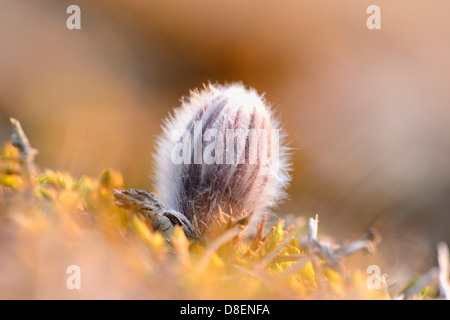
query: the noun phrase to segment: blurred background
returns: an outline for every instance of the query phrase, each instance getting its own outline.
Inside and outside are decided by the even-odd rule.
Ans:
[[[290,215],[309,217],[319,213],[319,232],[340,239],[356,239],[373,225],[383,238],[378,255],[364,262],[382,265],[382,272],[400,281],[435,264],[435,243],[442,240],[450,242],[450,58],[450,2],[444,0],[420,1],[354,0],[236,1],[181,0],[149,1],[102,0],[90,1],[37,0],[22,2],[10,0],[0,0],[0,141],[6,141],[10,135],[9,116],[20,120],[34,147],[40,151],[36,161],[40,167],[70,172],[77,177],[83,174],[96,175],[104,168],[109,167],[122,171],[127,186],[153,189],[149,177],[154,139],[160,132],[161,121],[188,91],[209,81],[222,83],[240,81],[262,93],[277,109],[292,142],[294,169],[290,197],[276,212],[282,218]],[[81,30],[68,30],[66,9],[71,3],[81,7]],[[381,9],[381,30],[367,30],[367,6],[377,4]]]

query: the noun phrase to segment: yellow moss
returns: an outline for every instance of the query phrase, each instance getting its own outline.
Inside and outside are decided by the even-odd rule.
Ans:
[[[221,258],[216,254],[213,254],[212,258],[211,259],[211,265],[215,268],[223,268],[225,265]]]
[[[123,187],[123,178],[121,174],[111,169],[106,169],[101,173],[100,178],[100,185],[108,189],[119,189]]]
[[[12,159],[18,159],[20,156],[19,151],[14,147],[10,141],[6,142],[0,152],[0,159],[2,159],[4,161],[8,161]]]
[[[133,216],[131,226],[134,232],[143,240],[149,243],[154,239],[151,238],[153,238],[150,230],[146,224],[146,223],[136,216]]]
[[[18,189],[22,184],[22,179],[20,176],[9,174],[0,174],[0,185],[2,185],[5,187],[14,189]]]
[[[352,273],[348,282],[343,279],[342,275],[319,262],[320,274],[316,274],[310,262],[294,274],[286,275],[287,270],[297,262],[270,262],[262,266],[261,261],[282,244],[288,234],[282,220],[257,242],[245,238],[224,245],[210,256],[209,261],[201,272],[193,272],[207,251],[203,246],[189,242],[181,227],[175,227],[173,234],[167,239],[160,232],[154,232],[146,220],[132,212],[115,207],[114,190],[124,187],[121,173],[109,169],[105,170],[96,178],[85,176],[75,180],[70,174],[46,170],[31,184],[34,196],[20,190],[24,180],[17,161],[19,153],[9,143],[0,151],[0,185],[15,191],[15,197],[5,214],[10,215],[18,234],[17,244],[20,258],[29,268],[35,268],[33,255],[37,244],[53,239],[50,235],[58,235],[52,243],[55,251],[70,252],[74,250],[92,250],[91,237],[102,249],[93,257],[104,255],[116,263],[107,266],[113,269],[119,266],[127,271],[119,273],[128,287],[138,282],[142,291],[147,290],[158,297],[167,297],[171,294],[178,298],[225,298],[256,299],[279,298],[308,298],[320,297],[321,292],[317,286],[319,275],[329,289],[328,298],[390,298],[386,290],[369,291],[361,273],[357,271]],[[300,250],[298,237],[296,236],[279,252],[279,256],[300,255],[305,253]],[[83,241],[91,245],[82,246]],[[11,168],[17,171],[12,175]]]

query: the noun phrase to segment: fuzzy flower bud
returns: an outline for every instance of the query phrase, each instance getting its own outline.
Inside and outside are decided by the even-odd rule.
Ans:
[[[155,188],[166,205],[182,213],[191,221],[195,218],[201,233],[206,233],[211,225],[217,224],[221,220],[222,212],[238,218],[245,212],[258,216],[266,209],[275,205],[281,199],[285,197],[284,191],[290,180],[287,158],[289,149],[284,144],[285,134],[280,130],[278,121],[262,96],[258,95],[255,90],[246,88],[238,83],[228,86],[210,85],[201,91],[193,91],[188,99],[182,100],[182,105],[165,121],[162,134],[158,140],[155,156]]]

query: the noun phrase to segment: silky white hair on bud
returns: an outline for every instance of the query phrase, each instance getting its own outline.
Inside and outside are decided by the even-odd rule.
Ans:
[[[157,141],[154,157],[154,172],[155,188],[166,205],[182,213],[191,221],[195,218],[201,233],[206,233],[209,227],[221,218],[221,211],[239,217],[245,212],[252,213],[254,217],[260,217],[262,213],[287,196],[285,190],[290,181],[290,164],[288,160],[290,151],[286,144],[286,135],[272,109],[265,100],[263,95],[258,95],[256,90],[247,88],[240,84],[223,85],[210,84],[202,90],[191,91],[189,98],[181,100],[181,105],[164,121],[163,132]],[[174,138],[174,131],[179,139]]]

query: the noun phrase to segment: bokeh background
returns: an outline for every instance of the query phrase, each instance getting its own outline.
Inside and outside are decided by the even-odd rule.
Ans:
[[[209,81],[222,83],[240,81],[257,89],[277,108],[295,149],[293,157],[294,169],[290,197],[277,211],[279,217],[320,215],[319,232],[343,239],[358,238],[368,227],[375,226],[383,238],[377,255],[365,262],[381,264],[383,272],[399,282],[435,263],[435,243],[441,240],[450,242],[450,89],[450,2],[445,0],[378,0],[374,1],[352,0],[239,1],[181,0],[149,1],[102,0],[90,1],[35,0],[28,1],[0,0],[0,141],[6,141],[10,135],[9,116],[20,120],[33,145],[40,152],[37,161],[39,167],[67,171],[74,175],[97,175],[103,168],[110,167],[122,171],[127,186],[152,189],[150,174],[153,143],[160,130],[161,121],[188,91]],[[368,30],[366,7],[375,3],[381,7],[381,30]],[[71,3],[81,7],[81,30],[68,30],[66,9]]]

